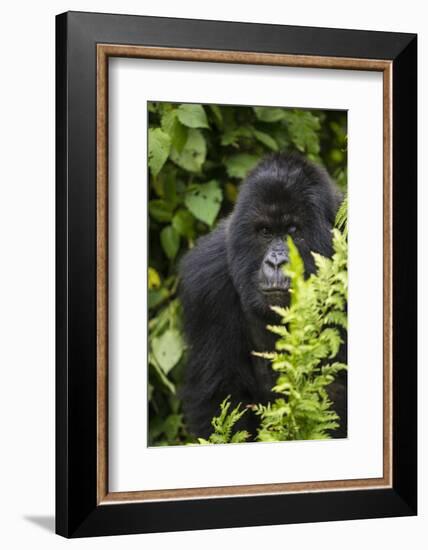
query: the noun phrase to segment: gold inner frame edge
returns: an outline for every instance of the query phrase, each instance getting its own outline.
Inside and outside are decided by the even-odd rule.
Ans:
[[[261,53],[251,52],[136,46],[113,44],[97,44],[97,85],[96,104],[97,130],[96,134],[97,168],[96,185],[97,211],[96,215],[97,233],[96,253],[97,257],[97,357],[96,361],[97,375],[97,505],[106,505],[114,503],[232,497],[289,493],[386,488],[392,485],[392,290],[392,62],[383,60]],[[376,71],[383,73],[383,476],[379,478],[263,484],[215,487],[156,490],[141,490],[125,492],[109,492],[108,485],[108,61],[109,57],[124,57],[171,60],[286,66],[291,67],[319,68]]]

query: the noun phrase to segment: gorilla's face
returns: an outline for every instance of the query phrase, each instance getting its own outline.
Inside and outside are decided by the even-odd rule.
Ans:
[[[262,162],[248,177],[241,190],[237,204],[228,225],[227,239],[229,267],[234,284],[240,296],[243,309],[267,316],[272,305],[288,306],[290,281],[284,273],[283,267],[289,260],[289,252],[287,244],[287,236],[291,236],[301,255],[305,265],[306,276],[315,270],[312,252],[317,252],[327,256],[331,254],[331,231],[338,199],[335,194],[333,186],[325,172],[299,157],[276,155]]]
[[[284,273],[284,266],[289,260],[288,247],[286,240],[288,234],[295,233],[296,229],[295,224],[283,229],[280,233],[275,233],[273,229],[263,226],[258,232],[259,237],[265,241],[264,246],[266,250],[257,274],[256,288],[265,296],[267,302],[270,304],[282,305],[288,302],[290,280]]]

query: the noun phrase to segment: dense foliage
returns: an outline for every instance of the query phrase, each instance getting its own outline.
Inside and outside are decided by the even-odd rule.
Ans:
[[[190,441],[183,421],[179,394],[186,354],[181,328],[181,310],[177,294],[177,263],[181,255],[194,244],[197,238],[211,230],[219,218],[232,211],[239,189],[239,185],[250,169],[267,153],[278,150],[299,151],[309,158],[324,165],[342,189],[346,189],[346,114],[342,112],[289,109],[273,107],[239,107],[210,105],[158,103],[154,102],[148,104],[149,118],[148,149],[149,159],[149,315],[149,445],[182,444]]]

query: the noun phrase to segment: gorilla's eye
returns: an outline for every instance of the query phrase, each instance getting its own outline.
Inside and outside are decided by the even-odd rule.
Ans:
[[[271,238],[272,236],[272,232],[269,228],[265,227],[263,227],[259,229],[259,234],[265,238]]]

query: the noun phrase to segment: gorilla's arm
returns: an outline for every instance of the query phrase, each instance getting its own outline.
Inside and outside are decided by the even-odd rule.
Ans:
[[[211,233],[198,241],[197,245],[184,258],[180,267],[180,296],[183,304],[184,318],[184,330],[189,347],[184,389],[182,394],[184,411],[190,431],[196,436],[207,437],[213,431],[211,420],[219,411],[219,404],[228,395],[233,396],[233,403],[246,400],[246,387],[250,389],[252,381],[251,374],[248,370],[249,358],[249,349],[246,336],[243,332],[244,325],[239,298],[230,278],[228,269],[225,238],[226,224],[222,223]]]

